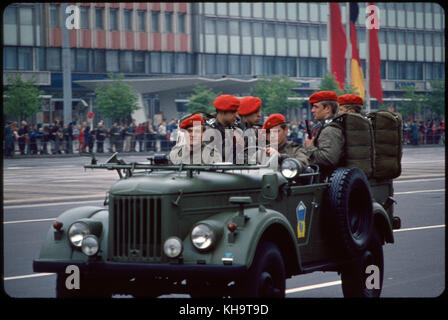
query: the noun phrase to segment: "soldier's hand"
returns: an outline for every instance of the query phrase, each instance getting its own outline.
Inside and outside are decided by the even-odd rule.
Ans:
[[[310,137],[306,136],[304,141],[304,145],[305,147],[314,146],[314,139],[315,139],[314,137],[310,139],[308,138]]]

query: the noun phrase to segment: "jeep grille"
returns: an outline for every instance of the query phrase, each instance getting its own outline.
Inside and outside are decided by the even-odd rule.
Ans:
[[[161,199],[141,196],[134,196],[122,197],[112,196],[110,203],[110,242],[112,250],[110,250],[110,259],[114,261],[161,261],[161,214],[162,210],[161,205]]]

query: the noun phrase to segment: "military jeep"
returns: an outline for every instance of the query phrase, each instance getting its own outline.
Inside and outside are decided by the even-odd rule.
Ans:
[[[393,180],[369,180],[359,168],[337,168],[329,179],[321,180],[318,166],[312,165],[304,171],[295,159],[285,159],[277,171],[261,165],[214,164],[210,165],[171,165],[155,159],[148,163],[127,163],[114,155],[104,163],[98,164],[94,160],[84,168],[117,170],[120,178],[109,190],[104,207],[80,207],[63,212],[50,228],[38,258],[33,262],[34,272],[57,272],[56,297],[109,297],[114,294],[128,294],[138,297],[153,297],[173,293],[186,293],[194,297],[285,297],[285,279],[296,275],[318,271],[333,271],[341,274],[343,294],[347,297],[378,297],[381,291],[383,276],[383,244],[394,242],[393,229],[400,227],[399,218],[393,215]],[[375,265],[380,271],[380,286],[366,287],[366,267]],[[67,285],[67,266],[78,266],[80,273],[80,287],[73,289]]]

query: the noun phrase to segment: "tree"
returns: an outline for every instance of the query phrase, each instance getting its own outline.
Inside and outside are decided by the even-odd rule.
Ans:
[[[216,110],[213,106],[213,102],[217,96],[222,93],[214,93],[211,89],[204,86],[199,85],[193,89],[193,94],[189,97],[189,101],[186,105],[189,113],[199,112],[203,112],[211,114]]]
[[[251,89],[251,95],[258,97],[262,100],[262,112],[268,114],[275,113],[279,113],[284,111],[288,108],[290,104],[287,97],[295,96],[295,93],[291,90],[297,87],[297,83],[285,76],[273,76],[270,80],[264,77],[258,81],[256,86]]]
[[[36,87],[36,79],[33,78],[24,82],[19,75],[12,76],[10,75],[7,77],[8,81],[7,89],[5,93],[4,114],[11,115],[17,117],[21,120],[25,119],[27,117],[35,115],[40,109],[42,102],[42,98],[39,96],[44,93]]]
[[[132,90],[131,86],[123,81],[124,76],[121,74],[109,74],[108,77],[112,82],[100,86],[95,89],[96,98],[94,106],[101,114],[114,120],[123,121],[129,120],[132,113],[141,108],[138,104],[138,94]]]
[[[430,108],[439,118],[445,116],[445,86],[444,81],[440,80],[434,80],[430,81],[431,89],[430,93],[426,95],[424,100],[424,104]]]
[[[333,75],[329,73],[326,73],[323,78],[320,85],[319,90],[324,91],[331,91],[335,92],[338,96],[344,94],[353,94],[360,95],[352,85],[351,83],[347,84],[344,85],[344,90],[341,90],[338,83]]]
[[[415,118],[417,114],[420,114],[424,103],[424,96],[420,94],[415,94],[415,86],[402,87],[403,91],[404,89],[403,102],[399,105],[397,105],[397,111],[404,116],[411,116]]]

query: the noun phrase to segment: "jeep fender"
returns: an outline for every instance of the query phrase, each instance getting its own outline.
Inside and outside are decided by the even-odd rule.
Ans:
[[[101,251],[107,252],[108,213],[106,208],[87,206],[70,209],[64,212],[55,219],[63,224],[61,230],[57,231],[51,226],[48,231],[45,239],[40,250],[39,259],[64,260],[76,260],[87,261],[87,257],[79,250],[74,250],[67,237],[68,233],[68,230],[72,223],[80,219],[84,219],[86,218],[102,222],[103,225],[101,239]],[[60,237],[56,238],[55,233],[59,233]]]
[[[392,224],[386,211],[381,204],[375,201],[373,203],[373,213],[374,227],[377,232],[381,235],[381,242],[394,243],[394,240]]]
[[[295,233],[286,218],[281,214],[273,210],[257,207],[253,207],[244,209],[244,215],[248,217],[244,227],[239,224],[232,241],[229,236],[231,232],[227,229],[227,225],[238,215],[238,211],[227,212],[218,214],[201,221],[197,223],[211,221],[220,224],[223,230],[219,240],[214,248],[208,252],[200,253],[192,247],[190,234],[184,240],[184,254],[185,262],[195,263],[199,260],[203,260],[206,264],[217,264],[221,265],[224,263],[223,258],[231,258],[233,264],[237,264],[246,265],[248,269],[251,265],[258,245],[260,241],[267,240],[276,243],[282,253],[286,266],[287,274],[296,274],[299,266],[299,256],[297,247],[295,243]]]

